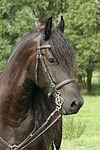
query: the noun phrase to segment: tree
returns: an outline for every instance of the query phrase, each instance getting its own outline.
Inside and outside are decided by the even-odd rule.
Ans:
[[[93,1],[95,0],[76,0],[78,1],[72,0],[66,0],[68,1],[62,0],[63,1],[57,0],[51,0],[47,1],[45,0],[41,0],[41,2],[34,0],[20,0],[22,1],[16,0],[18,1],[10,0],[1,0],[0,3],[0,70],[3,70],[4,66],[4,65],[10,54],[12,49],[18,40],[30,30],[36,26],[41,24],[45,24],[47,18],[51,16],[51,15],[54,16],[54,20],[58,20],[61,15],[63,15],[65,20],[66,25],[65,34],[69,39],[73,45],[76,53],[77,64],[78,80],[79,83],[82,84],[85,76],[87,76],[87,89],[88,93],[91,93],[92,89],[91,88],[91,80],[93,71],[97,69],[100,69],[100,57],[99,59],[100,53],[100,2],[99,0]]]
[[[0,70],[3,70],[4,66],[4,65],[10,54],[12,49],[17,41],[30,30],[34,27],[38,25],[43,24],[45,23],[46,19],[52,15],[55,16],[56,19],[58,19],[58,17],[59,13],[63,13],[67,6],[67,4],[65,0],[59,1],[61,0],[48,0],[50,1],[42,0],[40,2],[36,0],[20,0],[22,1],[16,0],[18,1],[10,0],[1,0],[0,3]]]
[[[81,84],[84,76],[87,76],[87,90],[88,94],[91,94],[92,90],[91,82],[92,76],[93,71],[97,69],[100,65],[100,3],[92,0],[89,1],[85,0],[80,0],[76,1],[72,0],[71,1],[69,0],[69,7],[64,15],[66,20],[68,20],[66,34],[69,38],[69,39],[73,44],[74,47],[76,51],[77,62],[78,74],[78,78]]]
[[[33,16],[31,10],[32,9],[27,6],[23,6],[23,4],[17,1],[10,0],[9,2],[6,0],[1,0],[0,3],[0,15],[1,13],[0,20],[0,70],[3,70],[5,64],[7,59],[8,59],[9,55],[10,54],[13,47],[18,39],[19,38],[32,27],[33,20]]]

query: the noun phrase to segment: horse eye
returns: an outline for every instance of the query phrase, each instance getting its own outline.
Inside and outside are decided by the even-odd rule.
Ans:
[[[52,57],[50,58],[48,58],[48,62],[51,64],[54,64],[55,63],[55,59]]]

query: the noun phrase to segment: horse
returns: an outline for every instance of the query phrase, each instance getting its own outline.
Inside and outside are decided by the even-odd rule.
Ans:
[[[62,16],[60,22],[56,28],[52,29],[52,17],[48,18],[46,25],[37,27],[32,30],[23,37],[15,47],[7,62],[5,68],[0,77],[0,150],[37,150],[59,150],[61,142],[62,136],[62,115],[67,115],[76,114],[82,106],[84,102],[83,98],[80,94],[76,84],[75,75],[75,67],[74,69],[75,56],[74,51],[70,43],[63,34],[64,30],[64,20]]]

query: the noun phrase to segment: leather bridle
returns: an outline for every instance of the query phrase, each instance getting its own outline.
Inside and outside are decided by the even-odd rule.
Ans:
[[[46,121],[44,122],[40,128],[35,131],[35,127],[32,131],[26,138],[23,142],[18,145],[11,145],[4,140],[4,139],[0,137],[0,142],[4,144],[6,146],[11,150],[22,150],[37,139],[39,137],[46,131],[61,118],[62,115],[59,112],[59,115],[55,118],[54,117],[55,113],[60,111],[59,110],[61,109],[64,102],[64,100],[61,96],[60,92],[57,90],[59,89],[65,85],[75,81],[74,77],[73,79],[68,79],[63,81],[56,85],[55,84],[52,79],[49,72],[48,71],[43,59],[43,57],[41,53],[41,49],[51,49],[51,45],[40,45],[40,39],[41,35],[39,35],[37,45],[37,54],[36,58],[35,75],[35,80],[37,87],[38,85],[38,68],[39,60],[41,61],[43,69],[50,83],[51,87],[50,91],[48,93],[48,97],[52,97],[50,96],[55,93],[55,102],[56,106],[54,111],[50,114]],[[54,142],[53,140],[54,150],[56,150],[56,148]],[[53,117],[54,119],[52,122],[50,121]],[[48,122],[49,124],[47,127]]]
[[[38,84],[38,80],[39,82],[38,77],[38,69],[39,59],[41,61],[43,69],[51,85],[51,89],[48,94],[48,97],[50,97],[53,93],[57,91],[57,89],[59,89],[63,86],[70,83],[75,81],[74,77],[73,79],[68,79],[63,81],[56,85],[55,84],[53,81],[51,76],[47,69],[47,68],[44,62],[43,57],[41,53],[41,49],[51,49],[51,45],[40,45],[40,36],[41,36],[40,34],[38,38],[37,49],[36,63],[35,72],[35,79],[37,86]]]

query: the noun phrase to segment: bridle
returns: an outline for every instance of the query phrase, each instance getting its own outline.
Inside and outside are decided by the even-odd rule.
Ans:
[[[63,81],[56,85],[55,84],[52,79],[52,77],[51,77],[49,72],[48,71],[43,59],[43,57],[41,53],[41,49],[51,49],[51,45],[40,45],[40,39],[41,35],[39,35],[37,45],[37,54],[36,58],[35,75],[35,81],[37,86],[38,84],[38,68],[39,60],[41,61],[43,69],[50,83],[51,87],[50,91],[48,93],[48,97],[50,98],[52,94],[56,93],[55,94],[55,102],[56,106],[55,110],[51,113],[47,119],[41,126],[37,131],[34,131],[34,128],[32,131],[26,138],[23,142],[18,145],[11,145],[5,141],[5,140],[0,137],[0,142],[4,144],[6,146],[11,150],[22,150],[37,139],[39,137],[46,131],[61,118],[62,115],[59,112],[59,114],[51,123],[50,121],[54,116],[57,111],[58,113],[60,109],[61,109],[64,102],[64,100],[61,96],[60,92],[57,90],[59,89],[63,86],[70,83],[75,81],[74,77],[73,79],[68,79]],[[56,148],[54,142],[53,140],[53,142],[54,150],[56,150]],[[47,127],[48,122],[49,124]]]
[[[55,91],[56,93],[58,88],[59,89],[63,86],[70,83],[75,81],[74,77],[73,79],[68,79],[63,81],[56,85],[55,84],[53,81],[51,76],[47,69],[47,68],[44,62],[43,57],[41,53],[41,49],[51,49],[51,45],[40,45],[40,36],[42,35],[39,35],[38,40],[37,46],[38,44],[37,49],[36,63],[35,72],[35,79],[37,86],[38,84],[38,69],[39,59],[41,61],[43,69],[50,83],[51,87],[51,89],[48,93],[48,97],[50,97]]]

